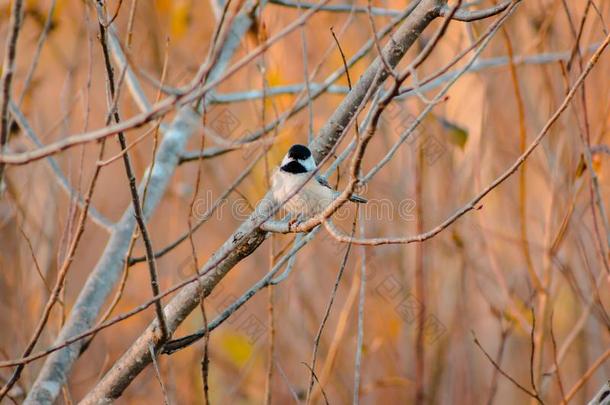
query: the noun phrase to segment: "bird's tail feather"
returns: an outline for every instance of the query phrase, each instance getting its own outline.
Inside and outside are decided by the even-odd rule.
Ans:
[[[349,197],[350,202],[351,201],[357,203],[362,203],[364,204],[368,202],[368,200],[360,196],[354,194]]]

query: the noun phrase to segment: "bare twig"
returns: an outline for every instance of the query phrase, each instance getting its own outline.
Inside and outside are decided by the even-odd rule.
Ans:
[[[315,372],[306,362],[301,362],[301,364],[305,365],[310,371],[313,380],[314,378],[320,387],[326,405],[330,405],[329,404],[328,398],[324,389],[321,385]]]
[[[368,12],[367,7],[357,6],[350,4],[337,4],[335,5],[327,5],[320,8],[320,11],[340,13],[361,13],[363,14]],[[310,9],[316,6],[316,4],[302,1],[282,0],[270,0],[269,3],[280,6],[295,8],[299,8]],[[373,7],[371,11],[374,16],[384,16],[388,17],[392,16],[396,16],[400,14],[402,10],[394,10],[377,7]],[[415,6],[422,0],[415,0],[410,3],[410,5]]]
[[[476,11],[469,11],[458,9],[455,13],[451,18],[459,21],[470,22],[479,20],[487,18],[498,14],[502,12],[508,8],[511,4],[513,0],[508,0],[487,9],[480,10]],[[444,4],[440,11],[440,16],[446,16],[451,13],[451,8]]]
[[[154,372],[155,370],[155,375],[160,385],[163,396],[164,404],[167,405],[170,403],[168,398],[166,389],[162,379],[161,373],[157,363],[157,355],[155,352],[154,346],[150,344],[149,349],[153,364]]]
[[[158,295],[160,291],[154,251],[150,237],[144,218],[142,206],[137,188],[135,175],[132,166],[127,149],[124,133],[121,131],[117,134],[121,149],[125,152],[122,156],[129,185],[135,217],[145,248],[148,264],[151,288],[154,297]],[[107,44],[106,26],[110,24],[105,22],[105,18],[103,10],[99,4],[97,8],[99,21],[100,41],[102,48],[107,76],[107,81],[109,89],[110,97],[114,99],[117,92],[112,65],[110,59],[110,55]],[[155,309],[160,330],[160,335],[159,340],[162,342],[168,339],[170,335],[166,323],[161,301],[156,299],[155,304]],[[121,121],[118,109],[114,109],[113,117],[117,124]]]
[[[344,255],[332,289],[328,301],[325,312],[319,326],[318,330],[314,339],[314,343],[312,351],[311,372],[306,398],[306,404],[310,404],[311,394],[315,377],[314,372],[316,367],[317,355],[321,337],[330,314],[336,295],[338,288],[344,272],[352,245],[348,244]],[[356,227],[356,221],[354,220],[352,227],[352,235],[354,234]]]
[[[516,386],[516,387],[529,396],[535,399],[540,403],[542,402],[535,392],[531,392],[503,370],[485,350],[477,339],[476,335],[472,332],[475,345],[482,351],[485,356],[492,364],[497,371],[505,377]]]
[[[23,82],[23,88],[20,96],[18,100],[15,104],[19,107],[23,101],[37,67],[42,49],[53,24],[53,17],[56,7],[57,0],[52,0],[49,8],[43,28],[39,36],[34,55]]]
[[[0,81],[0,154],[4,153],[5,146],[8,141],[9,131],[9,102],[11,97],[12,87],[12,81],[14,73],[17,43],[23,17],[23,0],[16,0],[13,2],[11,15],[9,21],[9,34],[6,38],[5,53],[2,69],[2,75]],[[0,163],[0,184],[2,184],[3,175],[5,166],[1,161]]]
[[[51,295],[52,291],[50,286],[41,269],[32,244],[31,240],[28,236],[23,228],[23,224],[18,224],[18,228],[20,233],[25,240],[27,244],[33,263],[37,273],[41,280],[48,294]]]
[[[456,63],[468,52],[470,47],[458,55],[442,69],[419,81],[419,91],[423,92],[436,89],[456,76],[460,69],[450,72],[446,71]],[[570,56],[570,52],[552,52],[529,55],[514,55],[513,60],[514,66],[550,64],[559,61],[567,61]],[[262,97],[262,90],[246,90],[242,91],[217,93],[209,97],[211,103],[216,104],[254,100]],[[491,58],[477,59],[464,74],[474,73],[490,69],[506,66],[511,62],[507,56],[500,56]],[[349,90],[348,86],[328,85],[328,79],[323,82],[309,82],[313,99],[322,92],[333,94],[347,94]],[[301,93],[306,90],[305,84],[289,84],[270,87],[266,91],[267,96],[276,96]],[[413,97],[415,89],[411,86],[401,87],[400,94],[396,99],[400,100]],[[185,161],[196,160],[195,152],[189,152],[184,157]],[[204,153],[204,158],[217,156],[218,151],[213,154],[211,149]],[[354,63],[354,57],[347,61],[349,67]],[[595,47],[588,46],[587,50],[595,50]],[[269,124],[265,130],[269,132]],[[480,37],[482,41],[484,35]],[[476,46],[478,42],[473,45]]]
[[[539,278],[536,273],[529,248],[527,226],[527,180],[526,175],[528,166],[524,163],[519,173],[519,212],[521,245],[526,262],[529,275],[533,284],[538,291],[542,291],[542,286]],[[516,66],[514,62],[513,48],[511,40],[506,28],[502,27],[502,33],[506,46],[509,59],[509,67],[510,75],[517,106],[517,114],[519,125],[519,152],[523,153],[527,144],[527,133],[525,121],[525,108],[518,78]]]
[[[535,337],[536,331],[536,318],[535,313],[533,308],[531,308],[532,323],[532,327],[530,333],[530,354],[529,365],[530,383],[532,387],[534,393],[539,399],[539,396],[536,385],[535,380],[534,364],[534,360],[536,356],[536,341]]]
[[[57,182],[60,186],[71,198],[75,198],[80,207],[83,208],[85,203],[85,198],[76,190],[72,187],[69,181],[63,173],[57,161],[52,157],[48,157],[47,160]],[[14,102],[11,101],[9,107],[11,114],[13,118],[24,132],[28,138],[32,140],[36,146],[41,147],[42,143],[40,139],[36,134],[26,118]],[[113,224],[110,220],[105,217],[96,209],[89,204],[89,215],[92,221],[103,229],[109,231]]]
[[[591,377],[595,372],[610,356],[610,349],[608,349],[600,355],[590,367],[582,376],[573,386],[568,392],[565,397],[566,403],[570,401],[582,387]]]
[[[367,260],[365,247],[361,247],[361,259],[359,279],[360,283],[359,291],[357,336],[354,371],[354,379],[353,404],[359,404],[362,366],[362,355],[364,343],[364,316],[366,292],[366,268]],[[364,219],[360,217],[360,235],[364,235]]]
[[[553,363],[556,369],[557,379],[559,390],[561,397],[562,403],[565,403],[565,393],[563,384],[560,373],[558,361],[557,356],[557,346],[554,332],[553,323],[553,312],[551,312],[549,328],[550,330],[550,334],[552,345]]]
[[[498,14],[505,10],[510,5],[511,1],[506,1],[488,9],[475,11],[459,10],[451,17],[455,20],[469,22],[484,19]],[[320,8],[321,11],[342,13],[344,12],[367,13],[370,11],[364,6],[359,6],[355,7],[349,4],[339,4],[335,5],[330,5]],[[312,3],[297,2],[289,0],[270,0],[270,3],[282,6],[290,7],[294,8],[301,7],[310,9],[316,6]],[[375,16],[395,16],[399,14],[400,10],[395,10],[376,7],[372,7],[370,13]],[[450,7],[445,5],[440,9],[441,17],[450,13]],[[411,4],[417,4],[420,0],[414,0]]]

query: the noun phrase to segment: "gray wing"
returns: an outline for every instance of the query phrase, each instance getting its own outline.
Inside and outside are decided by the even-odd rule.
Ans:
[[[320,176],[317,176],[316,174],[315,178],[318,183],[323,186],[330,189],[334,190],[333,188],[328,181],[328,180]]]
[[[315,176],[316,181],[321,185],[334,191],[337,193],[337,192],[330,184],[326,179],[320,176]],[[357,203],[367,203],[368,201],[364,198],[354,194],[352,194],[349,198],[350,201]]]

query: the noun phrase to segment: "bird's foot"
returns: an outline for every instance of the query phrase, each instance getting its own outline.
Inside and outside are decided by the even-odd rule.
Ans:
[[[292,217],[288,223],[288,227],[289,231],[291,231],[295,228],[296,228],[303,222],[304,218],[302,214],[299,214],[293,218]]]

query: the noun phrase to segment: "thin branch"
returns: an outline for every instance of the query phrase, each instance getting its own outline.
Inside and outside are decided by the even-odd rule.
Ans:
[[[570,56],[570,52],[551,52],[532,55],[514,55],[513,60],[514,66],[550,64],[560,61],[567,61]],[[245,90],[243,91],[216,93],[210,96],[210,103],[215,104],[223,104],[255,100],[262,97],[263,90]],[[437,88],[450,80],[458,74],[460,69],[446,73],[446,69],[442,69],[437,72],[419,81],[419,91],[426,92]],[[478,59],[464,74],[478,73],[485,70],[507,66],[511,59],[507,56],[500,56],[490,58]],[[279,85],[266,89],[266,96],[277,96],[301,93],[307,89],[304,83]],[[349,87],[338,85],[327,85],[328,81],[321,83],[310,82],[310,86],[314,99],[319,93],[336,94],[345,94],[349,92]],[[414,90],[412,86],[407,86],[400,89],[401,95],[395,98],[401,100],[414,96]],[[450,63],[446,65],[451,68],[466,52],[462,52]],[[595,45],[587,46],[587,50],[595,50]],[[353,65],[353,58],[348,61],[348,66]],[[212,153],[206,152],[203,157],[207,157]]]
[[[607,349],[604,353],[599,356],[596,360],[590,367],[574,385],[567,393],[565,399],[566,403],[570,401],[595,372],[610,356],[610,349]]]
[[[475,21],[487,18],[498,14],[505,10],[510,5],[511,1],[509,0],[488,9],[473,11],[468,11],[464,9],[459,9],[451,18],[455,20],[467,22]],[[353,6],[349,4],[338,4],[321,7],[320,11],[340,13],[344,13],[351,12],[364,14],[369,12],[366,6]],[[281,6],[295,8],[302,7],[308,9],[315,7],[315,4],[289,0],[270,0],[269,3]],[[399,14],[401,10],[396,10],[377,7],[372,7],[370,13],[375,16],[395,16]],[[451,8],[445,5],[440,10],[440,15],[444,16],[448,15]],[[410,3],[416,5],[421,0],[415,0]]]
[[[323,332],[331,311],[341,279],[345,270],[351,249],[352,244],[348,244],[344,255],[332,289],[329,298],[322,320],[320,323],[318,330],[314,339],[314,343],[312,351],[311,369],[311,373],[306,398],[306,404],[310,404],[311,392],[313,388],[314,378],[315,376],[314,371],[316,367],[317,355],[318,350],[321,338]],[[354,234],[356,227],[356,217],[352,226],[352,235]]]
[[[45,289],[50,296],[52,291],[50,286],[41,269],[32,244],[31,240],[25,232],[21,223],[17,223],[17,227],[20,233],[26,242],[35,269],[43,284]]]
[[[367,7],[357,6],[350,4],[337,4],[335,5],[327,5],[319,8],[320,11],[340,13],[359,13],[363,14],[368,12]],[[310,9],[314,8],[316,4],[307,2],[287,0],[270,0],[269,3],[275,5],[293,8],[299,8]],[[378,16],[392,17],[400,14],[402,10],[396,10],[377,7],[373,7],[371,11],[373,15]],[[415,6],[422,0],[413,0],[408,6]]]
[[[512,0],[507,0],[495,6],[486,9],[474,11],[467,11],[462,9],[458,9],[452,17],[454,19],[459,21],[468,22],[476,21],[490,17],[499,14],[508,8],[513,2]],[[445,4],[441,7],[440,14],[442,16],[447,16],[451,12],[451,8]]]
[[[85,198],[76,190],[72,186],[67,178],[63,173],[57,161],[52,157],[47,157],[47,161],[52,171],[57,182],[63,190],[67,193],[70,198],[75,198],[81,210],[85,204]],[[10,112],[13,118],[27,137],[31,139],[36,146],[41,147],[42,143],[40,139],[36,134],[26,118],[15,103],[11,101],[9,105]],[[99,212],[99,211],[89,204],[89,215],[94,223],[108,232],[113,225],[113,223]]]
[[[136,180],[129,155],[126,151],[127,147],[125,137],[123,132],[118,132],[118,138],[121,150],[126,152],[122,156],[129,185],[135,217],[145,248],[148,264],[150,279],[150,283],[153,296],[159,295],[160,291],[154,251],[148,230],[144,219],[144,215],[137,188]],[[113,69],[110,59],[110,55],[107,44],[106,24],[102,8],[98,3],[97,9],[98,13],[100,37],[100,43],[102,48],[107,76],[107,81],[109,89],[110,97],[114,99],[117,92],[115,85]],[[161,334],[159,338],[161,342],[167,340],[170,335],[166,322],[161,300],[155,300],[155,309]],[[121,120],[117,107],[112,114],[117,125]]]
[[[328,398],[324,389],[321,385],[319,380],[314,370],[305,362],[301,362],[301,364],[305,365],[310,371],[313,380],[314,378],[320,387],[324,400],[326,405],[330,405],[329,404]]]
[[[501,330],[500,342],[496,356],[495,362],[500,366],[504,355],[506,345],[507,337],[511,329],[507,328]],[[489,397],[486,403],[487,405],[491,405],[494,403],[493,401],[498,389],[498,372],[499,368],[494,367],[494,372],[491,381],[491,385]]]
[[[12,8],[12,12],[9,21],[9,34],[6,38],[5,53],[2,69],[2,76],[0,79],[0,156],[4,153],[9,134],[9,102],[11,98],[12,86],[12,80],[14,75],[17,43],[23,17],[23,0],[14,0]],[[0,186],[2,183],[4,170],[6,165],[0,161]]]
[[[529,276],[534,286],[538,291],[542,291],[542,284],[536,272],[531,255],[527,235],[528,235],[527,220],[527,165],[524,163],[519,173],[519,221],[521,242],[521,246],[526,263]],[[509,61],[509,70],[517,107],[517,114],[519,125],[519,151],[521,154],[525,150],[527,139],[527,135],[525,109],[516,67],[514,60],[512,42],[506,28],[502,27],[503,38],[506,45]]]
[[[550,334],[552,346],[553,363],[556,369],[557,379],[559,390],[561,397],[562,404],[565,403],[565,393],[563,384],[562,379],[560,373],[558,360],[557,353],[557,345],[553,325],[553,312],[551,312],[550,321]]]
[[[357,336],[356,347],[354,371],[354,379],[353,404],[359,404],[361,375],[362,359],[362,355],[364,343],[364,316],[366,292],[366,266],[367,262],[366,251],[366,247],[361,248],[360,282],[358,306]],[[364,236],[364,218],[360,218],[360,235]]]
[[[472,333],[475,345],[480,349],[485,356],[492,364],[496,370],[511,382],[518,388],[523,392],[529,396],[535,399],[542,404],[542,402],[535,392],[531,392],[512,377],[501,368],[488,353],[487,353],[478,340],[473,331]]]
[[[604,144],[600,144],[591,147],[591,151],[592,155],[599,154],[605,154],[610,156],[610,146]]]
[[[34,53],[24,80],[21,94],[16,104],[16,105],[20,107],[28,90],[37,67],[43,46],[47,38],[53,24],[53,15],[55,11],[57,0],[51,0],[51,2],[42,31],[39,36]]]
[[[535,313],[533,308],[531,308],[532,323],[532,327],[530,331],[530,352],[529,365],[530,383],[532,387],[533,391],[538,398],[540,396],[536,387],[534,372],[534,360],[536,356],[536,342],[535,338],[536,330],[536,318]]]
[[[149,347],[150,354],[152,359],[153,366],[157,380],[159,383],[163,396],[163,400],[165,405],[169,405],[170,403],[168,398],[166,389],[162,379],[161,373],[157,363],[157,360],[154,346],[151,344]]]

